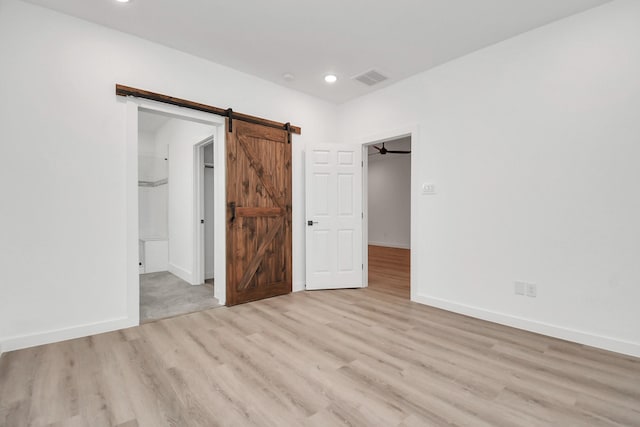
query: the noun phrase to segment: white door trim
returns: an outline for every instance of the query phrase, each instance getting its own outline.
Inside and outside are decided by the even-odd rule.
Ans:
[[[226,236],[225,223],[226,168],[224,164],[225,154],[225,119],[220,116],[167,104],[129,96],[126,100],[126,174],[125,178],[127,231],[126,240],[126,254],[125,258],[126,266],[127,318],[130,325],[139,325],[139,295],[138,250],[139,229],[138,222],[138,117],[139,109],[164,113],[175,117],[198,122],[214,126],[214,163],[221,166],[214,169],[215,178],[214,203],[214,227],[216,236]],[[214,261],[214,271],[216,277],[226,277],[226,242],[224,237],[215,240]],[[226,286],[216,286],[215,291],[215,296],[222,305],[226,300]]]
[[[410,280],[410,297],[412,301],[416,300],[417,292],[415,272],[417,264],[416,255],[413,249],[415,239],[412,237],[418,234],[417,207],[418,199],[414,196],[419,194],[419,181],[417,164],[416,160],[421,147],[417,143],[419,140],[419,128],[417,124],[414,124],[387,130],[374,134],[361,137],[357,141],[362,145],[363,155],[363,228],[362,252],[364,265],[363,272],[363,280],[364,286],[368,286],[368,159],[367,150],[369,145],[381,143],[409,136],[411,137],[411,178],[410,237]]]
[[[202,284],[205,280],[205,267],[206,263],[204,259],[205,253],[205,244],[204,227],[200,220],[205,218],[204,211],[204,146],[210,143],[214,143],[214,154],[215,152],[215,137],[212,135],[194,145],[194,187],[193,191],[195,196],[194,199],[194,245],[195,243],[194,252],[194,270],[197,284]],[[215,204],[214,206],[214,225],[215,223]]]

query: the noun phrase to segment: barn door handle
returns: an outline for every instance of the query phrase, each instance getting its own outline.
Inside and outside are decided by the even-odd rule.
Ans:
[[[235,202],[231,202],[230,201],[229,206],[231,210],[231,217],[230,222],[234,222],[236,217],[236,204]]]

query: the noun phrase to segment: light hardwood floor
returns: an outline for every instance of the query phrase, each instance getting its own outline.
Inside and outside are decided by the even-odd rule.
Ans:
[[[419,305],[408,301],[408,251],[371,248],[370,288],[358,290],[301,292],[229,308],[220,308],[167,319],[116,332],[8,353],[0,358],[0,426],[50,425],[83,426],[213,426],[217,425],[312,426],[348,425],[353,426],[496,425],[515,426],[640,425],[640,360],[537,335]]]

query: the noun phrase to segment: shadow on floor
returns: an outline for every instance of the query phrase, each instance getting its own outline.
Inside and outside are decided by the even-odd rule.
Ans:
[[[214,296],[213,280],[208,280],[204,285],[192,285],[168,272],[158,272],[140,275],[140,321],[143,323],[174,316],[213,308],[221,306]]]

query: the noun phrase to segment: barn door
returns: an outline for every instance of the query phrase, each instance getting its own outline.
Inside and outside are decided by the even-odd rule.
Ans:
[[[227,306],[289,293],[292,288],[291,185],[291,145],[286,131],[241,121],[235,119],[232,123],[232,131],[227,133],[227,294]]]

